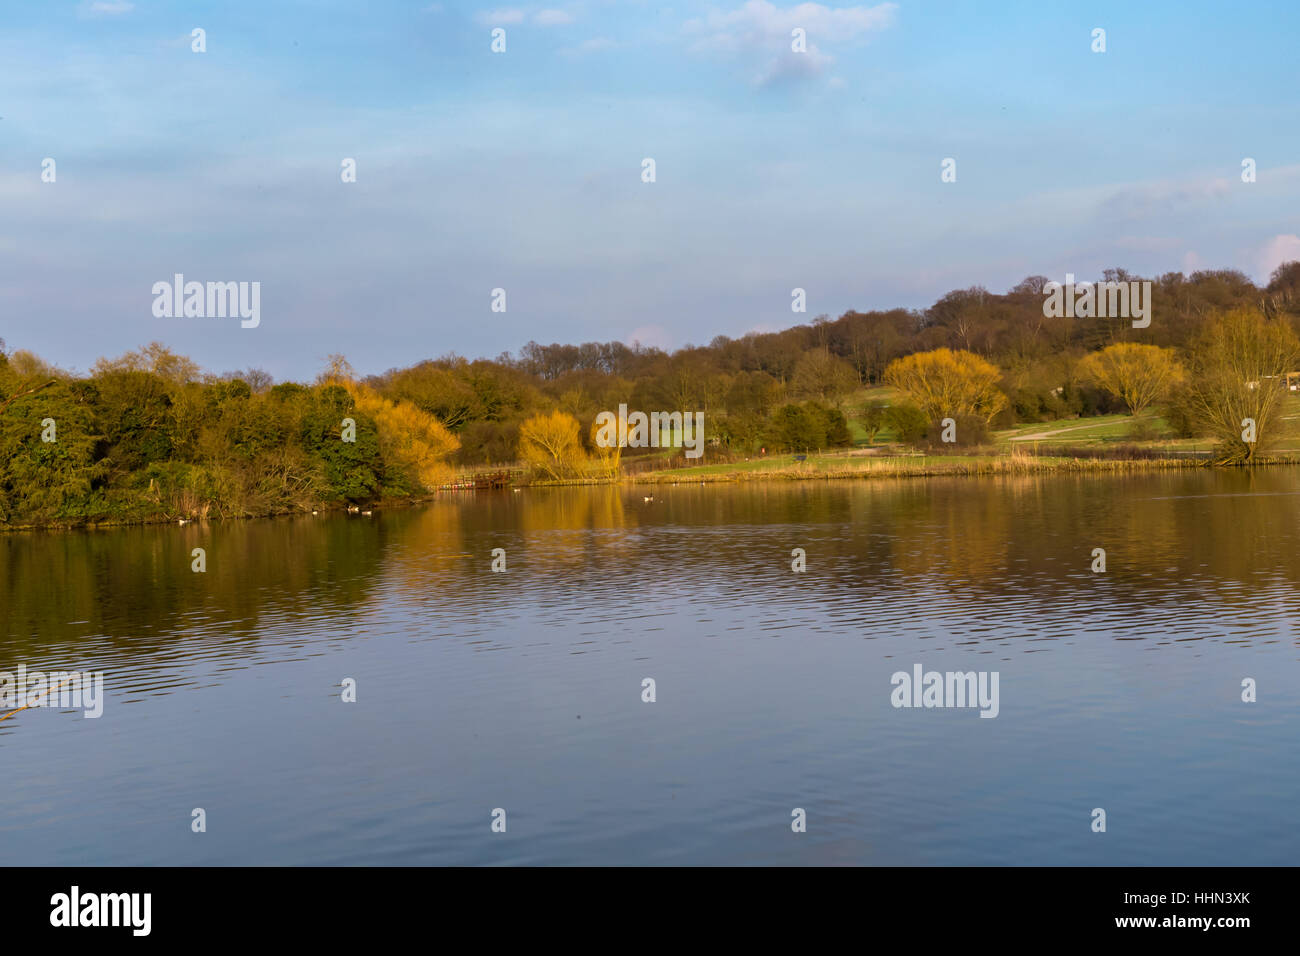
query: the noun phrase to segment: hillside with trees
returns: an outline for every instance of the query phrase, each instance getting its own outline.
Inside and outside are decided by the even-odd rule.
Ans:
[[[1172,273],[1153,279],[1152,322],[1139,330],[1123,319],[1044,316],[1044,276],[1029,277],[1002,295],[978,287],[950,292],[925,310],[851,311],[772,333],[753,333],[672,351],[620,343],[528,344],[517,353],[477,361],[451,355],[362,377],[337,356],[313,383],[276,383],[261,369],[213,375],[156,343],[74,375],[22,349],[0,349],[0,525],[15,526],[274,514],[425,496],[450,483],[456,470],[519,464],[541,479],[610,478],[629,470],[649,449],[600,449],[591,426],[598,412],[619,408],[703,412],[710,457],[818,451],[874,442],[881,434],[900,444],[935,443],[940,419],[953,418],[964,445],[982,444],[999,428],[1124,412],[1137,417],[1157,407],[1173,434],[1211,439],[1220,462],[1250,462],[1264,453],[1277,432],[1284,390],[1275,384],[1300,361],[1300,261],[1280,266],[1262,288],[1236,270]],[[1116,282],[1139,279],[1117,268],[1103,277]],[[1259,431],[1255,442],[1242,439],[1245,418]]]

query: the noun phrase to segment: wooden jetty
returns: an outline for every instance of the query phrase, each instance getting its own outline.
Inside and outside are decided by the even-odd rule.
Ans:
[[[514,476],[515,472],[509,471],[500,471],[491,473],[482,473],[464,476],[446,485],[442,486],[443,490],[452,490],[456,491],[469,490],[495,490],[508,489]]]

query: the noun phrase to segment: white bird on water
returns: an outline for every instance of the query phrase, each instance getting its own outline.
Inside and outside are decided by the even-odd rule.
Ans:
[[[183,525],[187,523],[188,523],[188,519],[182,518],[178,518],[178,525]]]
[[[642,498],[644,502],[651,502],[654,500],[653,496],[646,496]]]

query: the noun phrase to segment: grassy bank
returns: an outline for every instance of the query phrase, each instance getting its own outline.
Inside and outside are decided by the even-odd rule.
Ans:
[[[1148,412],[1141,415],[1113,414],[1021,424],[993,432],[988,445],[962,453],[931,454],[901,446],[886,428],[869,441],[856,419],[852,423],[855,448],[808,454],[802,463],[790,454],[756,456],[726,463],[684,464],[680,458],[624,478],[631,483],[651,483],[899,477],[1068,473],[1074,472],[1121,473],[1209,466],[1214,443],[1208,438],[1180,438],[1158,413]],[[1268,456],[1253,463],[1264,466],[1300,463],[1300,394],[1285,395],[1277,428]],[[858,406],[871,401],[889,402],[897,397],[889,388],[863,389],[852,398]]]
[[[803,462],[794,461],[788,456],[756,462],[669,469],[648,472],[626,479],[632,483],[719,482],[765,480],[859,479],[908,477],[1016,475],[1076,472],[1112,473],[1204,467],[1205,462],[1190,458],[1113,459],[1077,458],[1037,455],[916,455],[857,458],[810,456]]]

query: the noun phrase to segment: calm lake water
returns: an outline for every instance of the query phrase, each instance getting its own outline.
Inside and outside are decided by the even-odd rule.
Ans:
[[[536,490],[454,497],[415,511],[0,537],[0,667],[103,670],[104,716],[32,708],[0,723],[0,861],[15,864],[1294,864],[1300,852],[1295,816],[1300,784],[1300,674],[1294,623],[1300,607],[1300,470],[1168,474]],[[893,708],[891,674],[924,670],[998,672],[1000,710]],[[207,573],[191,572],[191,549],[206,548]],[[206,810],[207,833],[191,833],[191,810]],[[1091,832],[1093,807],[1107,811],[1107,833]],[[491,573],[492,549],[506,549],[507,572]],[[806,549],[807,572],[791,572],[792,548]],[[807,833],[790,831],[794,807],[807,811]],[[491,832],[493,808],[506,810],[507,832]],[[1258,702],[1241,701],[1246,677],[1258,681]],[[1107,573],[1090,571],[1096,547],[1107,551]],[[357,702],[342,701],[343,679],[357,681]],[[656,702],[642,702],[642,679],[655,679]]]

